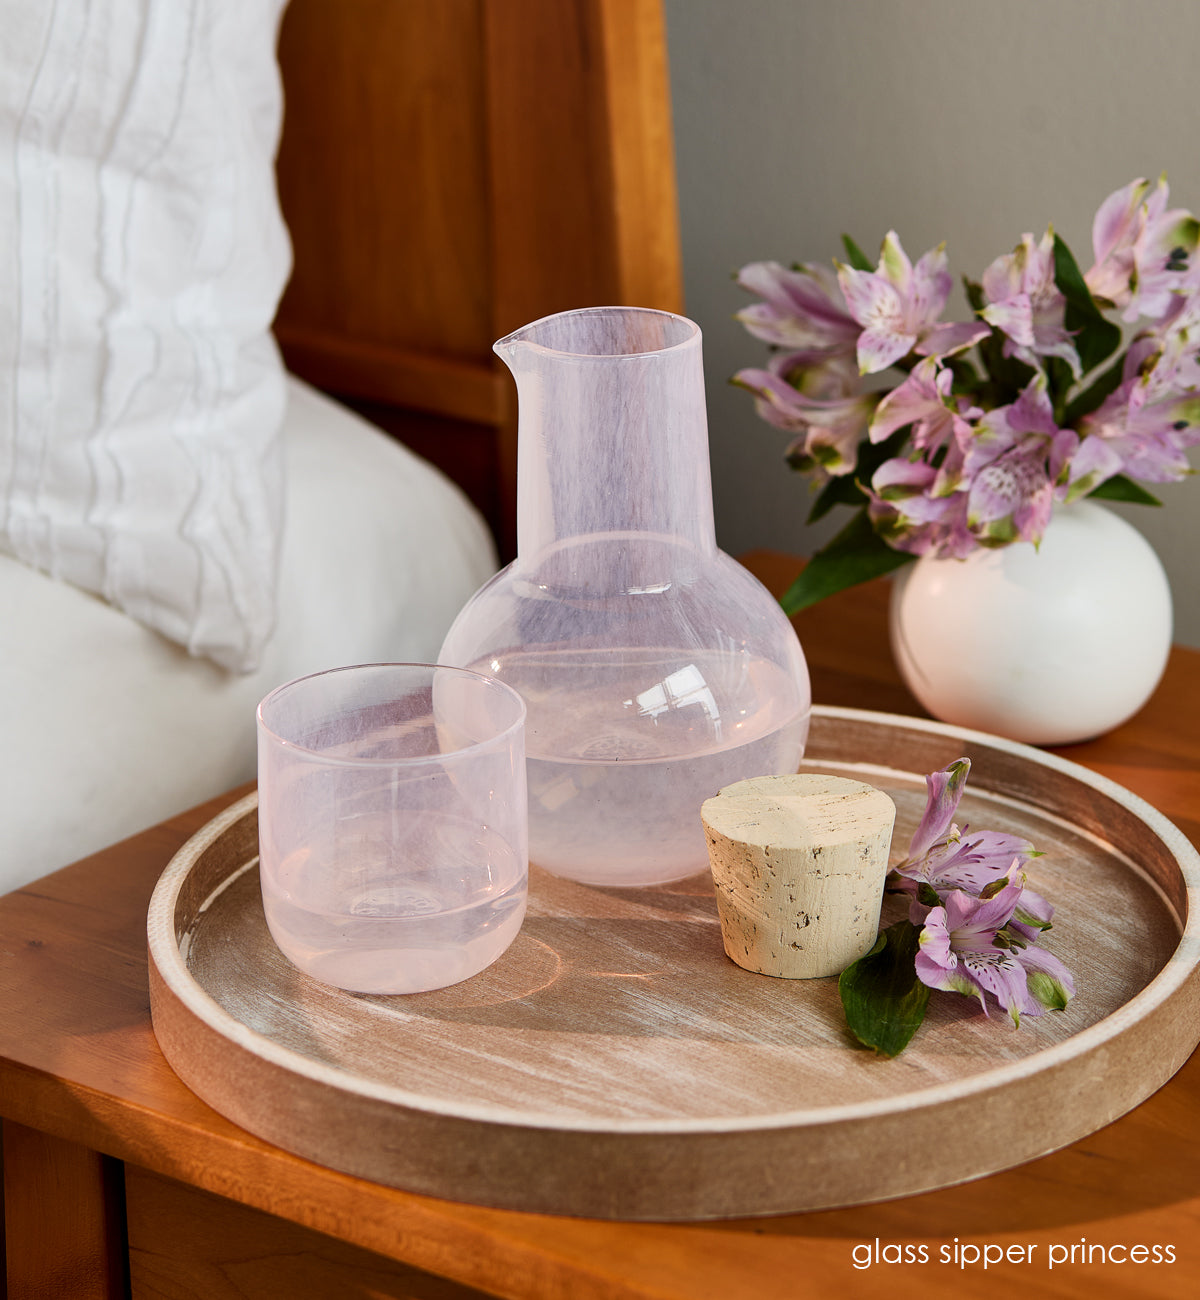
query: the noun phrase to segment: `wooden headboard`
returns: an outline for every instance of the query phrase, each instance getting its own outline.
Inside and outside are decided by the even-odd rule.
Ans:
[[[490,349],[494,339],[549,312],[612,303],[681,310],[682,295],[665,36],[660,0],[292,0],[283,21],[279,47],[286,107],[278,170],[281,199],[294,244],[295,266],[275,330],[290,370],[348,403],[451,474],[484,512],[507,559],[515,538],[515,389]]]

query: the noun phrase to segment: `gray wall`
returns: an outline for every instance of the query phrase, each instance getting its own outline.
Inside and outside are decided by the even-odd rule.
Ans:
[[[1200,0],[665,0],[669,39],[687,310],[704,330],[715,500],[720,544],[733,554],[761,545],[810,554],[826,535],[805,525],[808,489],[780,460],[788,437],[754,417],[751,398],[726,382],[737,368],[762,364],[767,352],[731,318],[750,299],[730,275],[750,260],[830,261],[845,230],[872,256],[888,228],[895,228],[912,259],[945,239],[955,280],[965,273],[975,278],[1027,230],[1039,236],[1051,221],[1085,268],[1091,263],[1091,217],[1104,196],[1136,177],[1168,172],[1172,203],[1200,214]],[[1121,508],[1157,549],[1172,581],[1178,640],[1200,648],[1200,481],[1164,486],[1165,509]],[[946,317],[966,318],[965,302],[954,298]]]

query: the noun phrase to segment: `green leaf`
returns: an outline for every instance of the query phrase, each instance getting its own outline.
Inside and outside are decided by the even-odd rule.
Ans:
[[[884,1057],[893,1058],[906,1047],[923,1020],[931,990],[917,978],[914,964],[919,945],[919,930],[910,922],[903,919],[884,930],[869,953],[846,969],[839,978],[839,990],[849,1029],[858,1040]]]
[[[1087,495],[1094,498],[1128,502],[1145,505],[1161,506],[1162,502],[1139,484],[1123,475],[1115,475],[1108,479]]]
[[[1055,283],[1069,303],[1086,314],[1095,315],[1100,314],[1072,252],[1059,235],[1055,234],[1053,246],[1055,266]]]
[[[831,541],[811,558],[803,571],[781,599],[782,608],[790,616],[843,589],[885,574],[915,559],[913,555],[891,549],[875,532],[864,506]]]
[[[808,524],[816,522],[837,505],[861,506],[867,498],[852,475],[842,475],[831,478],[816,496],[807,519]]]
[[[869,482],[878,468],[886,461],[902,455],[908,440],[912,426],[906,425],[892,433],[887,439],[877,443],[865,442],[860,445],[854,472],[855,477],[861,482]]]
[[[1120,328],[1103,316],[1086,284],[1073,255],[1063,240],[1056,233],[1054,237],[1055,283],[1067,301],[1064,323],[1066,329],[1075,336],[1074,341],[1085,374],[1104,361],[1119,347],[1122,337]]]
[[[1056,416],[1056,423],[1061,426],[1062,422],[1060,413],[1066,396],[1075,381],[1069,362],[1059,357],[1049,357],[1044,360],[1048,383],[1048,394]]]
[[[851,237],[846,234],[842,234],[842,241],[847,255],[848,263],[852,268],[862,271],[875,272],[875,265],[870,261]]]
[[[993,327],[991,334],[978,345],[987,371],[993,382],[993,389],[981,393],[982,404],[986,406],[1007,405],[1015,400],[1037,373],[1033,367],[1016,357],[1006,357],[1003,352],[1004,338],[1001,332]]]
[[[952,393],[957,394],[965,393],[972,394],[978,389],[980,382],[980,377],[974,366],[965,358],[957,356],[953,356],[944,358],[944,364],[950,369],[953,376]]]
[[[976,313],[981,312],[986,304],[981,283],[973,281],[964,275],[962,278],[964,291],[970,306]]]

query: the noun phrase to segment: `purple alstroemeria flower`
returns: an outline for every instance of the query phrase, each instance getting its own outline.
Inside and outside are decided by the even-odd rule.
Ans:
[[[816,349],[776,355],[765,369],[744,369],[736,373],[731,382],[755,394],[757,415],[770,424],[799,435],[786,452],[793,462],[801,457],[811,463],[802,468],[818,468],[833,476],[851,473],[856,463],[859,443],[863,440],[880,394],[860,391],[852,354],[831,354]]]
[[[1092,236],[1094,263],[1084,277],[1089,289],[1095,297],[1121,307],[1129,303],[1131,295],[1130,283],[1134,276],[1134,248],[1146,221],[1146,198],[1151,188],[1151,182],[1144,178],[1139,178],[1109,195],[1099,207],[1093,220]]]
[[[873,273],[838,264],[838,280],[851,315],[863,327],[857,341],[857,356],[861,374],[883,371],[915,350],[922,355],[945,355],[964,350],[988,335],[988,329],[978,322],[942,323],[938,321],[953,285],[944,244],[922,256],[914,268],[894,231],[889,231],[883,242],[879,264]]]
[[[1019,880],[1021,891],[1013,916],[1007,925],[1010,930],[1031,944],[1045,931],[1051,929],[1055,909],[1043,896],[1030,888],[1016,859],[1008,874],[1008,880]]]
[[[926,776],[927,800],[922,820],[910,841],[909,861],[924,857],[939,845],[944,843],[954,830],[954,818],[968,779],[971,766],[971,759],[964,757]]]
[[[927,805],[921,822],[910,841],[908,857],[895,868],[888,881],[891,890],[911,895],[910,918],[916,925],[923,920],[931,904],[921,898],[931,898],[930,888],[940,896],[956,889],[976,896],[999,879],[1011,879],[1036,852],[1031,843],[1019,837],[999,832],[983,831],[970,834],[968,825],[960,828],[954,820],[972,764],[965,757],[926,777]],[[1028,924],[1049,923],[1052,913],[1041,897],[1031,893],[1028,904],[1021,902]]]
[[[1071,500],[1120,472],[1150,483],[1175,482],[1192,472],[1185,450],[1200,440],[1200,394],[1182,394],[1161,403],[1146,403],[1137,381],[1126,381],[1095,412],[1081,420],[1080,431],[1083,437],[1078,450],[1068,464],[1068,490]]]
[[[972,480],[969,488],[967,518],[969,530],[982,546],[1004,546],[1016,540],[1039,542],[1052,514],[1054,487],[1048,472],[1045,450],[1039,446],[1025,443],[1009,450],[979,471]]]
[[[907,378],[883,398],[876,410],[869,427],[871,442],[880,442],[905,425],[912,424],[912,445],[928,454],[934,452],[950,439],[970,437],[969,419],[983,414],[978,408],[960,409],[960,405],[951,395],[953,374],[940,357],[927,357],[917,364]]]
[[[1064,438],[1055,421],[1044,374],[1038,372],[1013,403],[984,412],[957,402],[950,395],[951,373],[934,357],[919,363],[905,381],[881,400],[869,429],[873,442],[910,423],[913,445],[924,459],[886,461],[872,479],[873,519],[881,523],[889,544],[921,555],[935,548],[943,556],[962,555],[979,545],[1003,545],[1014,540],[1039,541],[1049,520],[1055,495],[1055,483],[1068,453],[1078,445],[1075,436]],[[935,468],[931,459],[943,445],[946,450]],[[954,493],[964,493],[962,501],[950,499]]]
[[[1166,330],[1145,332],[1132,342],[1125,357],[1122,382],[1097,410],[1080,420],[1081,443],[1069,463],[1067,474],[1071,496],[1077,496],[1119,472],[1149,482],[1177,481],[1192,472],[1185,451],[1200,442],[1200,366],[1195,355],[1200,338],[1200,300],[1193,295],[1175,315]]]
[[[1161,184],[1161,204],[1148,203],[1148,219],[1134,250],[1136,276],[1130,300],[1123,315],[1124,320],[1131,322],[1143,317],[1158,321],[1171,311],[1176,296],[1197,286],[1197,270],[1194,261],[1200,234],[1200,222],[1189,212],[1183,209],[1165,210],[1167,188],[1164,180]]]
[[[853,356],[861,327],[846,311],[834,272],[826,268],[807,264],[791,270],[776,262],[759,262],[744,266],[737,276],[738,285],[764,300],[737,313],[736,317],[752,335],[777,346],[792,349],[816,349]]]
[[[948,457],[943,473],[955,472],[968,494],[968,528],[981,545],[1003,545],[1015,540],[1039,541],[1049,520],[1054,497],[1054,483],[1066,446],[1055,423],[1045,375],[1038,372],[1013,403],[990,410],[966,428],[966,438],[960,437],[957,458]]]
[[[1158,342],[1159,346],[1153,364],[1154,383],[1161,390],[1200,390],[1200,285],[1193,291],[1176,294],[1166,314],[1157,326],[1147,331],[1145,337]]]
[[[1015,357],[1040,370],[1043,357],[1060,357],[1068,362],[1076,379],[1080,378],[1081,368],[1078,354],[1065,325],[1066,298],[1056,286],[1053,233],[1048,231],[1038,243],[1027,232],[1013,253],[996,258],[982,275],[982,288],[988,304],[981,312],[982,318],[1005,334],[1004,355]]]
[[[918,556],[933,553],[949,558],[961,558],[978,546],[966,525],[966,495],[960,492],[938,493],[940,471],[924,459],[893,458],[886,461],[877,469],[868,488],[868,515],[876,531],[892,547]]]
[[[1040,513],[1029,511],[1030,502],[1019,496],[1012,498],[992,492],[995,478],[1005,479],[1004,467],[1019,459],[1048,469],[1051,479],[1056,475],[1065,446],[1056,425],[1044,373],[1037,373],[1013,403],[981,412],[971,412],[973,419],[956,428],[957,442],[944,461],[940,472],[944,483],[974,494],[970,501],[968,513],[973,533],[987,545],[996,536],[1010,533],[1025,540],[1040,540],[1041,531],[1030,523],[1044,522]],[[986,469],[1000,462],[1001,470],[985,477],[977,491],[974,483]],[[1044,492],[1044,486],[1036,473],[1029,487]]]
[[[1069,456],[1078,449],[1078,434],[1056,428],[1042,373],[1036,376],[1014,403],[985,412],[970,408],[953,409],[922,371],[923,361],[905,383],[881,401],[871,426],[872,438],[908,416],[913,424],[913,445],[921,457],[892,459],[881,464],[869,484],[869,518],[892,547],[920,555],[935,552],[945,558],[959,558],[982,546],[1002,546],[1016,540],[1039,542],[1049,521],[1055,499],[1065,499]],[[946,448],[940,460],[934,457],[941,446]],[[1118,471],[1110,465],[1105,476]],[[903,390],[902,400],[891,400]]]
[[[1117,450],[1103,437],[1082,437],[1073,430],[1063,430],[1060,435],[1057,472],[1053,475],[1055,501],[1071,502],[1090,493],[1108,479],[1121,472],[1122,462]]]
[[[809,263],[789,269],[774,261],[744,266],[738,282],[761,299],[738,315],[748,330],[782,351],[761,368],[740,370],[733,381],[755,394],[758,416],[792,435],[786,459],[823,489],[837,476],[851,476],[866,497],[866,519],[876,538],[909,555],[960,558],[1020,541],[1040,542],[1056,504],[1071,503],[1120,475],[1152,484],[1179,479],[1191,472],[1187,453],[1200,439],[1200,220],[1169,206],[1165,179],[1135,181],[1105,199],[1092,225],[1095,263],[1085,278],[1098,307],[1150,319],[1101,376],[1083,375],[1077,340],[1066,327],[1068,303],[1056,280],[1074,264],[1049,227],[1040,239],[1027,232],[1013,251],[992,261],[968,294],[979,309],[972,322],[941,322],[952,284],[944,244],[911,263],[895,231],[888,231],[873,271],[848,241],[855,267],[835,263],[837,274]],[[833,579],[841,587],[864,570],[857,541],[850,560]],[[1103,336],[1084,324],[1079,331],[1089,360]],[[821,502],[859,500],[844,483]],[[1085,295],[1074,307],[1082,322],[1090,315]],[[1027,365],[1033,374],[1020,392],[1015,384]],[[863,378],[896,367],[883,381]],[[976,357],[957,355],[981,343]],[[1022,362],[1015,371],[1001,356]]]
[[[993,408],[980,415],[967,429],[969,437],[963,448],[963,473],[969,479],[1009,450],[1024,444],[1032,444],[1045,453],[1059,432],[1049,396],[1046,376],[1039,371],[1011,404]]]
[[[1125,309],[1124,320],[1134,321],[1143,316],[1158,320],[1170,311],[1176,294],[1196,285],[1195,253],[1200,237],[1200,222],[1187,210],[1166,208],[1170,191],[1164,175],[1153,185],[1142,177],[1112,194],[1101,204],[1093,223],[1094,266],[1085,274],[1085,281],[1095,297]]]
[[[1028,942],[1010,926],[1022,893],[1022,882],[1018,876],[989,898],[977,898],[957,889],[947,895],[944,905],[932,908],[925,920],[915,965],[918,978],[931,988],[958,992],[978,999],[988,1015],[986,994],[990,992],[1018,1026],[1021,1014],[1038,1016],[1046,1009],[1063,1009],[1075,991],[1071,974],[1058,958]]]

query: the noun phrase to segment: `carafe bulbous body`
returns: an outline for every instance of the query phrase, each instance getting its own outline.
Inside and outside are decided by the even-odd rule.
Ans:
[[[683,317],[640,308],[594,308],[552,316],[525,327],[494,345],[516,378],[518,394],[518,557],[469,600],[447,635],[439,661],[497,677],[522,693],[525,703],[531,861],[557,875],[595,885],[649,885],[685,878],[708,865],[699,806],[724,786],[747,777],[796,771],[807,737],[811,699],[807,668],[795,633],[776,601],[751,574],[715,546],[700,331]]]

